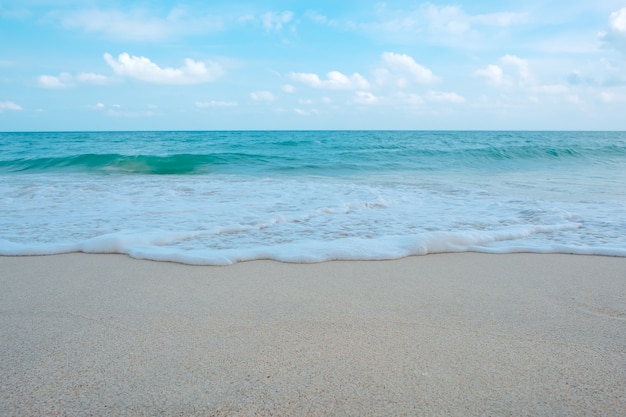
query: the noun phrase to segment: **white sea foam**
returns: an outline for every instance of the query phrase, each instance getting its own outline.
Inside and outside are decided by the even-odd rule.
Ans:
[[[4,211],[12,214],[3,218],[4,237],[0,242],[0,255],[33,255],[72,252],[121,253],[140,258],[198,264],[225,264],[254,259],[272,259],[288,262],[313,262],[344,259],[389,259],[430,253],[471,251],[494,252],[561,252],[625,256],[620,228],[626,221],[623,202],[580,203],[545,201],[517,196],[492,194],[481,188],[455,187],[445,181],[410,184],[356,180],[352,181],[312,178],[287,179],[222,176],[216,177],[121,177],[114,181],[95,182],[48,175],[44,177],[21,178],[22,184],[1,185]]]

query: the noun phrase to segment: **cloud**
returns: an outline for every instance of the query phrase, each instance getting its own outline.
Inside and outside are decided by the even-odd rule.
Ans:
[[[600,39],[606,46],[611,47],[626,53],[626,7],[612,13],[609,17],[609,26],[608,30],[599,34]]]
[[[309,19],[313,22],[318,24],[332,26],[337,26],[338,24],[337,20],[330,19],[326,16],[316,11],[312,10],[308,10],[305,15]]]
[[[531,91],[535,93],[546,94],[566,94],[570,91],[567,86],[558,84],[553,84],[549,85],[539,85],[531,87]]]
[[[63,15],[59,18],[63,27],[81,29],[87,32],[99,33],[106,38],[127,41],[160,41],[187,35],[202,34],[223,29],[223,23],[219,17],[207,15],[194,15],[189,13],[185,7],[178,7],[173,9],[164,17],[153,16],[145,9],[134,9],[129,12],[118,10],[102,10],[98,9],[80,10]]]
[[[87,108],[94,110],[103,112],[106,116],[118,118],[145,118],[154,117],[160,114],[154,111],[158,109],[158,106],[154,104],[150,104],[146,105],[147,110],[126,110],[119,104],[113,104],[108,106],[101,102],[99,102],[94,105],[87,106]]]
[[[609,20],[611,29],[618,32],[622,34],[626,34],[626,7],[625,7],[611,14]]]
[[[576,71],[571,73],[563,78],[563,83],[543,83],[534,76],[529,61],[514,55],[507,54],[498,59],[498,64],[491,64],[474,72],[475,76],[485,79],[487,84],[506,92],[499,97],[506,97],[510,100],[517,100],[518,104],[524,102],[537,102],[544,99],[548,99],[552,102],[559,102],[580,103],[581,99],[572,90],[585,85],[592,86],[597,83]]]
[[[472,26],[501,27],[506,27],[525,23],[528,19],[527,13],[505,12],[498,12],[486,14],[471,15],[464,12],[460,6],[445,6],[441,7],[431,4],[424,4],[420,9],[421,13],[425,16],[430,28],[438,31],[459,34],[466,33]]]
[[[258,91],[250,93],[250,96],[253,100],[258,101],[274,101],[276,98],[271,92],[267,91]]]
[[[401,54],[389,52],[384,52],[381,57],[383,67],[376,70],[376,77],[379,84],[385,84],[392,82],[401,88],[407,87],[411,82],[415,82],[419,84],[429,84],[439,81],[438,77],[434,76],[431,70],[415,62],[413,58],[405,54]]]
[[[161,68],[147,58],[143,57],[131,56],[126,53],[120,54],[116,60],[106,52],[103,57],[115,74],[119,76],[132,78],[151,83],[180,85],[201,83],[213,81],[223,73],[222,68],[216,63],[197,62],[191,59],[185,59],[185,65],[179,68]],[[42,75],[38,77],[37,82],[40,87],[50,89],[60,89],[73,87],[79,84],[87,84],[104,85],[111,81],[111,77],[89,72],[85,72],[74,75],[64,72],[57,75]]]
[[[5,111],[3,110],[21,111],[24,109],[19,105],[11,101],[3,101],[5,102],[0,102],[0,112]]]
[[[386,3],[379,3],[376,12],[376,20],[362,23],[349,22],[348,27],[355,30],[364,32],[377,39],[388,38],[396,42],[413,43],[417,41],[425,41],[436,44],[460,43],[469,46],[476,46],[476,36],[487,36],[494,31],[516,25],[522,24],[528,21],[528,14],[504,11],[487,14],[472,15],[467,13],[459,6],[440,6],[430,3],[424,3],[417,7],[409,9],[390,9]],[[473,39],[468,39],[468,34],[473,34]]]
[[[403,102],[412,106],[418,106],[423,104],[424,100],[419,96],[415,94],[409,94],[405,96],[406,95],[402,94],[399,97],[401,98]]]
[[[369,85],[368,81],[358,73],[349,76],[337,71],[332,71],[327,73],[327,79],[323,80],[317,74],[311,73],[293,73],[289,74],[290,78],[296,81],[298,81],[313,88],[332,90],[345,90],[368,89]]]
[[[65,72],[63,72],[56,76],[50,75],[42,75],[38,77],[37,82],[40,87],[50,89],[60,89],[72,87],[79,83],[90,84],[103,85],[109,82],[110,78],[103,75],[92,73],[80,73],[75,75]]]
[[[599,95],[600,100],[605,103],[613,103],[626,102],[626,94],[622,94],[617,92],[602,91]]]
[[[379,103],[382,99],[369,92],[359,91],[358,90],[355,94],[355,98],[351,101],[357,104],[368,105],[373,105]]]
[[[475,71],[473,75],[484,78],[488,84],[497,87],[510,88],[516,86],[525,86],[533,84],[533,80],[528,61],[516,56],[507,54],[500,58],[500,65],[493,64],[489,64],[486,68]],[[511,70],[506,73],[503,68]]]
[[[519,78],[521,82],[526,84],[531,82],[531,75],[528,62],[526,59],[523,59],[516,56],[508,54],[504,56],[499,60],[505,65],[511,67],[517,70]]]
[[[238,103],[237,102],[227,101],[220,101],[210,100],[212,101],[205,102],[197,101],[194,103],[195,107],[200,108],[210,108],[223,107],[221,108],[230,107],[234,107],[238,105]]]
[[[185,59],[185,65],[179,68],[162,68],[147,58],[143,57],[131,56],[127,53],[121,53],[116,60],[109,54],[105,52],[104,59],[117,75],[132,78],[146,82],[160,84],[167,84],[180,85],[204,83],[213,81],[223,73],[222,67],[215,63],[211,63],[197,62],[191,59]]]
[[[284,11],[280,13],[267,12],[261,15],[261,21],[263,26],[265,30],[270,31],[278,31],[282,29],[284,25],[288,23],[293,19],[294,13],[290,11]]]
[[[103,75],[92,73],[79,73],[75,78],[77,81],[85,83],[100,84],[105,84],[109,79],[109,78]]]
[[[441,103],[460,104],[466,102],[465,98],[453,92],[447,92],[431,91],[426,94],[425,99],[430,102]]]
[[[129,118],[147,118],[156,116],[156,113],[150,110],[144,111],[128,111],[112,110],[108,110],[105,114],[112,117]]]
[[[309,111],[304,110],[300,108],[294,108],[294,112],[299,115],[302,116],[306,116],[319,114],[319,112],[317,109],[313,109]]]
[[[94,105],[90,105],[86,106],[90,109],[95,110],[105,110],[109,107],[107,114],[112,115],[112,113],[121,113],[120,108],[121,110],[122,106],[118,104],[113,104],[109,106],[108,106],[101,102],[99,102]],[[147,107],[151,108],[151,105]]]
[[[62,73],[58,76],[46,75],[42,75],[38,77],[38,85],[43,88],[54,89],[59,89],[68,87],[72,85],[70,79],[71,79],[71,75],[67,73]]]
[[[435,91],[431,90],[422,97],[414,93],[408,94],[402,91],[396,93],[385,97],[375,95],[370,92],[357,91],[354,98],[350,101],[353,103],[365,105],[386,104],[406,106],[421,106],[425,103],[458,104],[466,103],[466,99],[462,96],[454,92]]]
[[[502,68],[497,65],[490,64],[484,69],[479,70],[475,71],[475,75],[485,78],[488,84],[495,86],[500,86],[508,84],[508,80],[504,80],[504,74]]]
[[[431,29],[439,32],[443,32],[455,34],[462,34],[468,31],[470,24],[470,17],[464,13],[460,7],[456,6],[447,6],[439,7],[432,4],[422,5],[421,10],[425,19],[428,23]]]

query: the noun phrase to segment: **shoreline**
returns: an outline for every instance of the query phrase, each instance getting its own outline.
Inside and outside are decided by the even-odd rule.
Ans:
[[[124,255],[71,254],[40,256],[0,257],[1,313],[0,414],[11,416],[64,414],[73,415],[470,415],[619,415],[626,406],[626,257],[553,254],[488,254],[468,252],[417,256],[386,261],[333,261],[311,264],[294,264],[263,260],[242,262],[227,266],[198,266],[133,259]]]

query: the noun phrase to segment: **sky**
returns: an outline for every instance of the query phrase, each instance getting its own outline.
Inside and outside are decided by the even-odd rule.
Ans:
[[[492,130],[626,130],[626,0],[511,1],[505,0],[416,1],[406,0],[381,2],[364,0],[304,1],[257,0],[253,2],[231,1],[0,0],[0,131],[323,129]]]

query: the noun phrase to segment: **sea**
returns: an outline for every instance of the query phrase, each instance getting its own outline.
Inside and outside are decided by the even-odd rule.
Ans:
[[[48,255],[74,252],[126,254],[134,258],[199,265],[223,265],[258,259],[305,263],[339,260],[378,260],[447,252],[513,253],[518,252],[626,256],[626,132],[518,131],[140,131],[132,132],[58,132],[0,133],[0,255]]]

